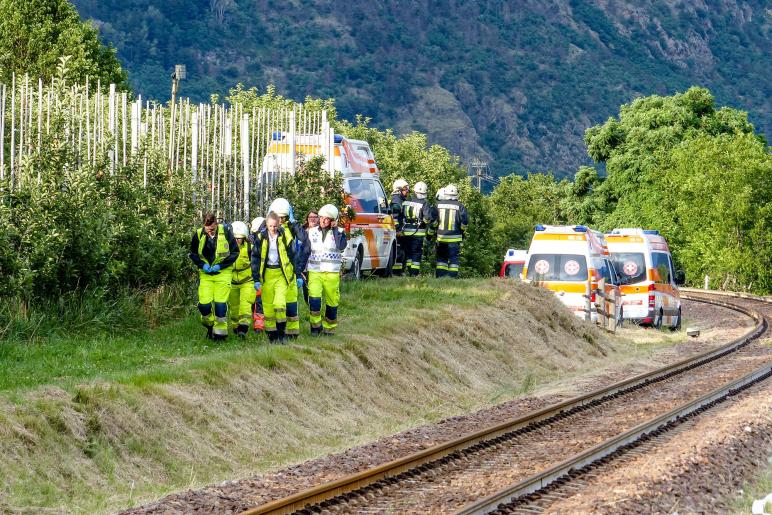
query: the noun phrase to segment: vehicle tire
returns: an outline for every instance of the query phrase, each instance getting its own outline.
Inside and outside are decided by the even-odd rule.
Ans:
[[[676,332],[681,330],[682,321],[681,308],[679,307],[678,313],[677,315],[676,322],[672,328],[671,329]]]
[[[352,280],[362,280],[362,270],[363,252],[360,246],[356,254],[354,261],[348,274],[348,278]]]
[[[396,244],[392,245],[389,257],[386,268],[378,270],[378,275],[382,277],[387,278],[392,276],[393,267],[395,263],[396,259]]]
[[[662,309],[660,309],[659,314],[660,315],[656,318],[654,326],[657,330],[661,330],[662,329],[663,321],[663,313]]]

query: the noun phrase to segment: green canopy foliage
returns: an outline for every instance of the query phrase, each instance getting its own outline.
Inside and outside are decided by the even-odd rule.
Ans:
[[[47,80],[55,74],[56,68],[62,58],[67,58],[68,80],[82,82],[88,78],[95,81],[99,79],[104,84],[114,83],[122,90],[128,90],[128,77],[117,59],[115,49],[104,45],[100,42],[97,30],[89,23],[82,22],[74,6],[66,0],[0,0],[0,81],[10,84],[12,74],[22,75],[26,73],[34,80],[41,78]]]

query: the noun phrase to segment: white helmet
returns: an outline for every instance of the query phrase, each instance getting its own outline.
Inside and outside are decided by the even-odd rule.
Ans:
[[[283,198],[276,198],[271,204],[268,210],[269,213],[273,212],[281,217],[289,217],[290,209],[290,204],[287,199]]]
[[[418,198],[425,198],[428,189],[426,183],[422,182],[418,182],[414,185],[413,189],[416,194]]]
[[[256,217],[251,223],[251,232],[253,233],[257,233],[263,224],[266,218],[262,217]]]
[[[236,221],[231,224],[232,231],[235,238],[245,238],[249,235],[249,231],[247,226],[245,222],[240,221]]]
[[[447,200],[457,200],[458,198],[458,190],[457,186],[453,184],[449,184],[444,188],[444,192]]]
[[[393,182],[393,186],[392,191],[394,193],[401,191],[404,187],[408,187],[408,184],[406,180],[402,179],[398,179]]]
[[[339,213],[337,207],[331,204],[326,204],[319,210],[318,215],[321,217],[329,218],[333,220],[337,220]]]
[[[439,189],[436,194],[436,200],[445,200],[445,188],[443,187]]]

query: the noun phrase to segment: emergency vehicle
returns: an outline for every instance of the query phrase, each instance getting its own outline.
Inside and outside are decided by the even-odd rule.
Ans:
[[[505,255],[500,271],[500,277],[514,278],[520,281],[523,268],[524,268],[527,257],[527,251],[514,249],[509,249]]]
[[[332,168],[342,174],[346,202],[355,214],[352,220],[343,215],[340,222],[347,234],[348,244],[343,254],[343,268],[352,278],[360,279],[365,270],[385,276],[390,275],[396,258],[396,226],[390,212],[387,195],[379,178],[379,173],[372,150],[366,141],[354,140],[335,133],[332,154]],[[279,179],[291,169],[290,146],[286,133],[274,132],[262,164],[262,179],[270,183]],[[324,154],[320,135],[296,135],[295,140],[295,152],[310,157]]]
[[[563,226],[537,225],[528,252],[528,258],[522,274],[525,283],[535,283],[552,291],[578,317],[597,322],[598,309],[602,309],[615,320],[619,320],[619,288],[618,281],[603,234],[582,225]],[[602,278],[604,282],[604,288],[602,292],[597,291]]]
[[[618,228],[605,235],[613,263],[620,278],[624,319],[657,327],[666,326],[677,329],[681,324],[681,304],[678,284],[683,284],[683,272],[675,272],[672,259],[667,242],[656,230],[644,230],[640,228]]]

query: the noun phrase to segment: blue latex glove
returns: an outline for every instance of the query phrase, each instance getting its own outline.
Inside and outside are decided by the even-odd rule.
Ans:
[[[303,284],[304,284],[304,280],[300,277],[298,277],[296,283],[298,288],[302,288]]]
[[[206,273],[210,273],[210,269],[211,269],[210,265],[207,263],[205,263],[202,268],[205,274]]]
[[[210,269],[210,273],[218,273],[220,270],[220,265],[218,264],[214,264]]]
[[[261,283],[259,281],[255,281],[257,282],[254,282],[254,288],[256,291],[260,291],[261,287]]]
[[[289,222],[291,223],[295,223],[294,212],[294,210],[292,206],[290,204],[289,213]]]

